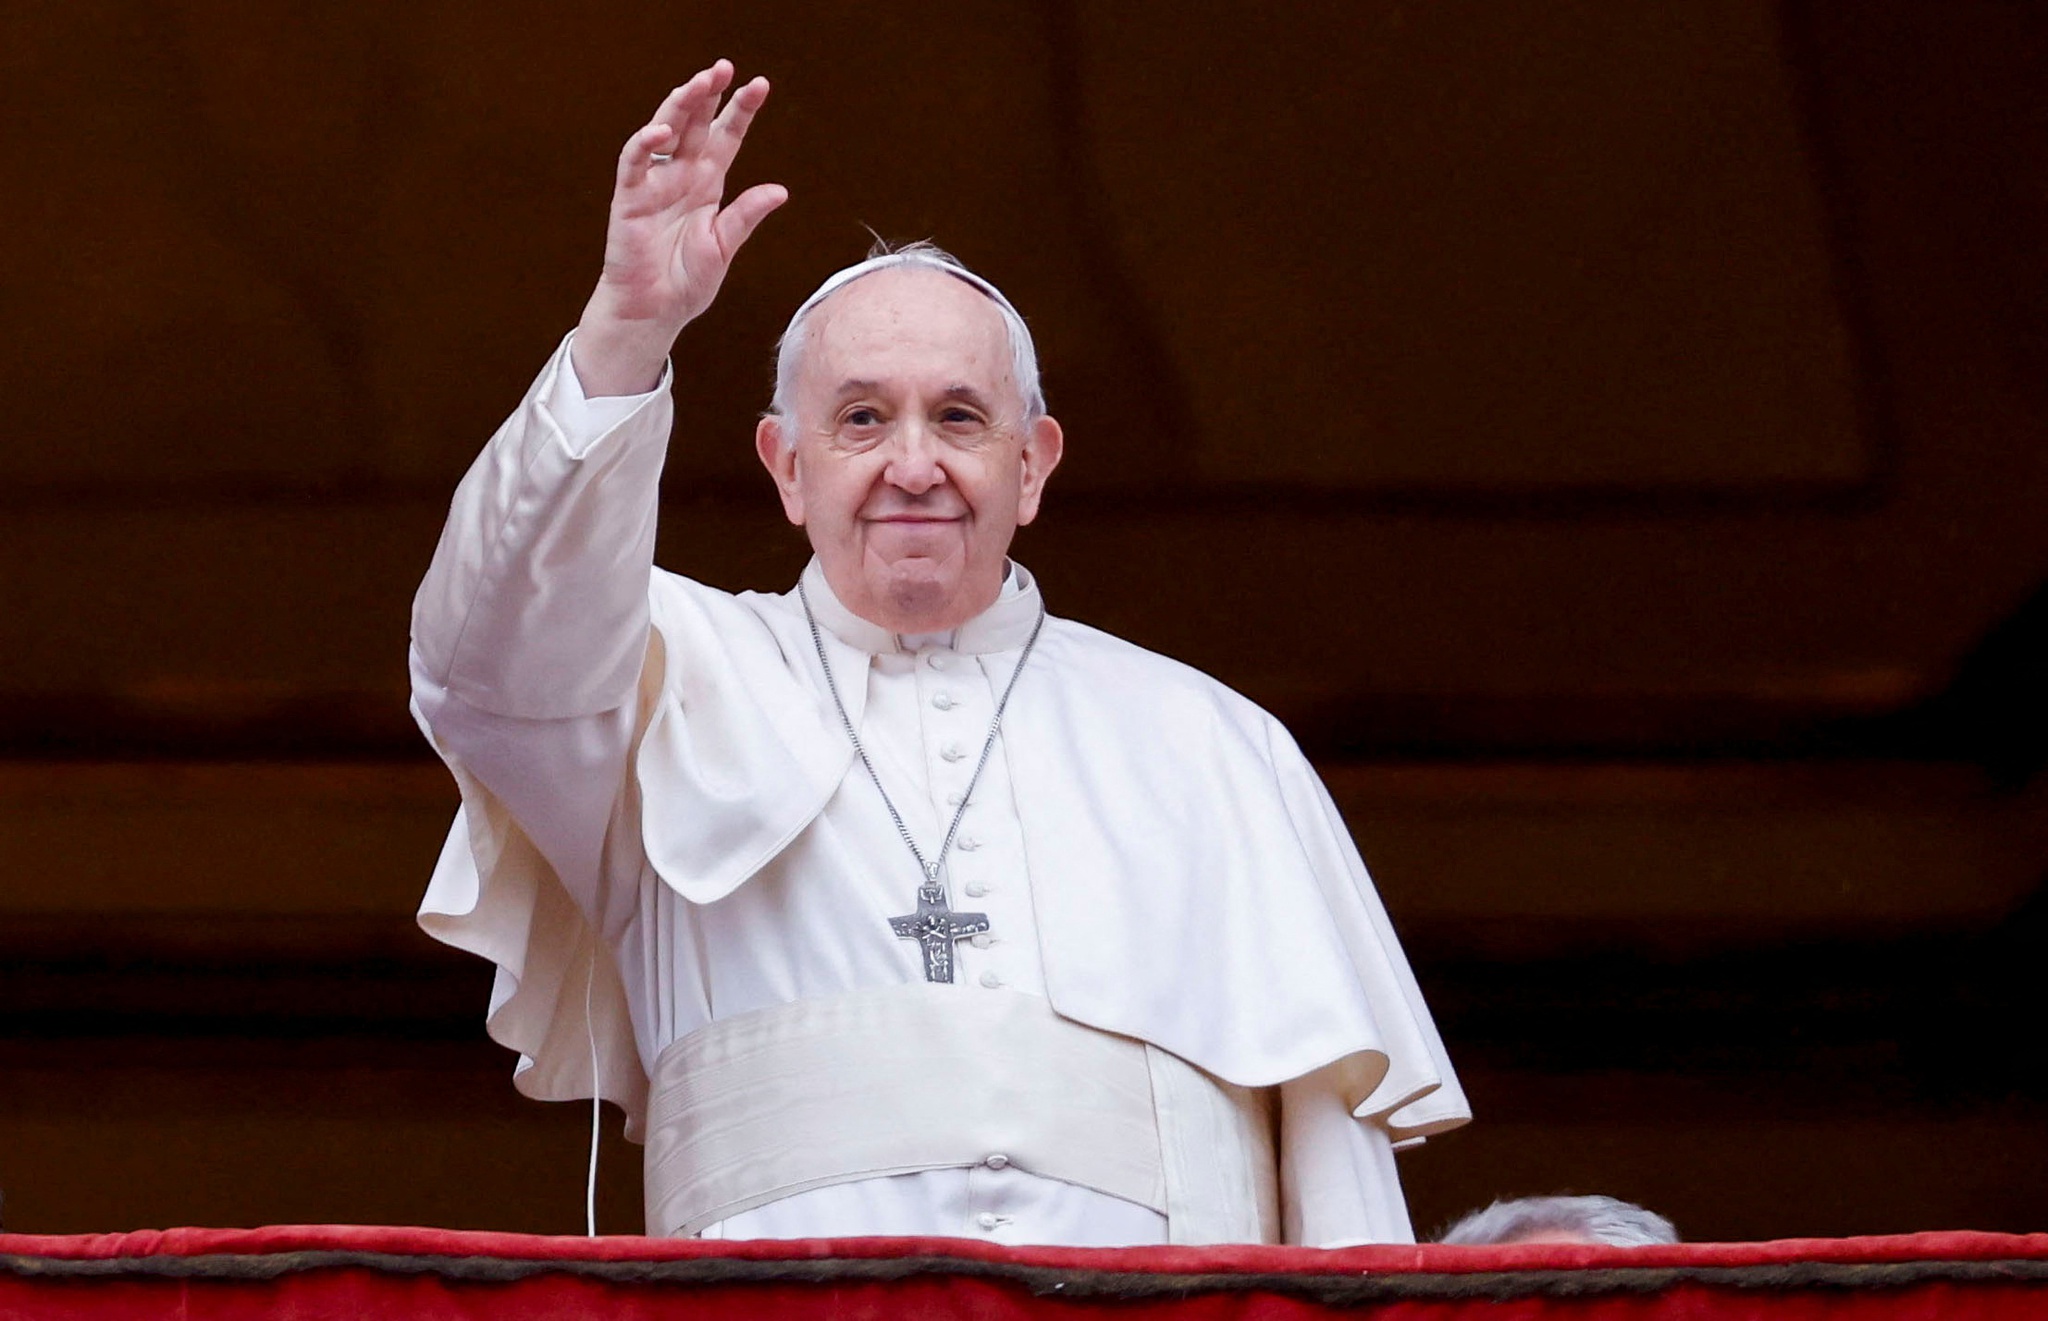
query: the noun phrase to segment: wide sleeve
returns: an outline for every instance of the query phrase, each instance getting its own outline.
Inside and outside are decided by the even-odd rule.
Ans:
[[[638,803],[630,790],[632,756],[659,680],[660,649],[650,634],[648,602],[658,479],[670,420],[665,388],[635,401],[582,401],[564,344],[461,482],[434,559],[415,601],[411,670],[415,716],[456,780],[463,801],[419,912],[420,926],[438,940],[489,959],[498,969],[486,1022],[491,1037],[521,1054],[514,1082],[529,1097],[566,1100],[599,1092],[637,1119],[646,1086],[627,989],[605,948],[634,916]]]
[[[414,601],[413,646],[425,674],[467,704],[495,714],[538,719],[589,715],[615,708],[630,698],[645,654],[659,482],[671,418],[668,378],[613,425],[594,435],[572,435],[559,415],[564,394],[578,398],[566,339],[460,483],[431,564]]]

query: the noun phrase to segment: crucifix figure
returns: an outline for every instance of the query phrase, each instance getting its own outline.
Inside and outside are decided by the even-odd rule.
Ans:
[[[935,880],[919,886],[917,912],[890,918],[890,924],[897,937],[919,941],[922,949],[925,977],[928,982],[949,983],[953,981],[953,945],[958,940],[988,931],[991,924],[986,914],[959,912],[950,909],[945,894]]]

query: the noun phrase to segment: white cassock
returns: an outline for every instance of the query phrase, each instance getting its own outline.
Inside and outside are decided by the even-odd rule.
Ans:
[[[959,945],[953,986],[926,985],[919,948],[888,925],[914,907],[920,872],[839,724],[798,595],[731,594],[652,568],[658,482],[672,414],[667,385],[634,399],[584,399],[564,345],[463,481],[414,611],[415,714],[456,777],[464,800],[419,915],[428,933],[498,964],[488,1031],[521,1055],[515,1085],[538,1099],[589,1098],[595,1083],[648,1141],[648,1231],[735,1238],[899,1234],[1080,1245],[1275,1239],[1318,1245],[1413,1241],[1392,1152],[1469,1119],[1469,1110],[1386,917],[1332,801],[1280,724],[1199,672],[1057,616],[1046,619],[945,865],[953,907],[988,914],[990,933]],[[906,826],[930,856],[966,793],[1000,696],[1043,609],[1037,585],[1014,564],[997,603],[950,635],[895,637],[842,607],[814,562],[804,576],[834,681]]]

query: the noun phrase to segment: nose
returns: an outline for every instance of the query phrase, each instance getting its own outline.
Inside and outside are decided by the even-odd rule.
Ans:
[[[904,418],[891,439],[889,462],[883,476],[891,484],[913,496],[921,495],[946,481],[946,474],[942,465],[939,441],[920,417]]]

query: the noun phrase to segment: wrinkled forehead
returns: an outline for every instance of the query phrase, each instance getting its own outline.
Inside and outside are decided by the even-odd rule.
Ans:
[[[973,370],[988,376],[991,385],[1011,377],[1009,330],[999,307],[973,284],[946,271],[904,265],[876,270],[848,281],[811,307],[803,321],[806,366],[831,374],[859,368],[865,362],[905,369],[928,363],[931,370]]]

